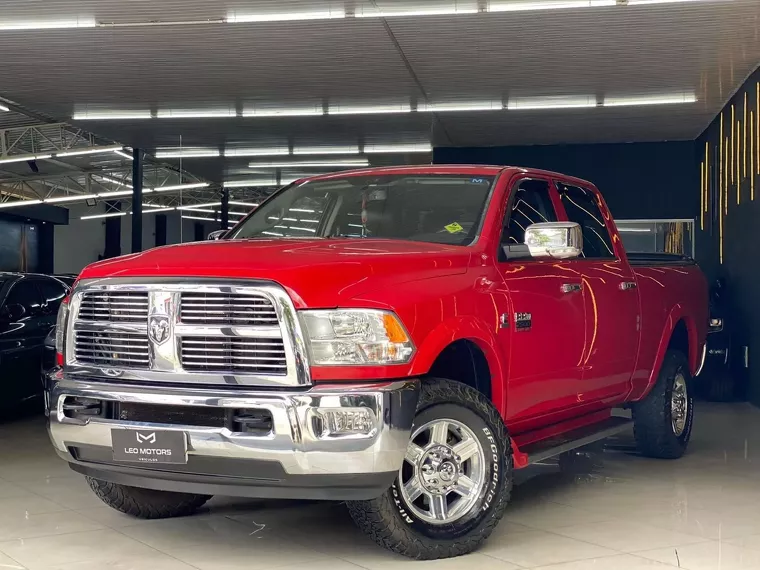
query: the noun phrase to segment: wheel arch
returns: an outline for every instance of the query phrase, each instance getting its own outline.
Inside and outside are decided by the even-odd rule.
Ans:
[[[693,377],[699,368],[700,352],[697,327],[692,316],[688,314],[683,306],[679,304],[671,309],[662,332],[654,365],[649,380],[647,393],[658,377],[668,350],[678,350],[684,353],[689,364],[690,373]]]
[[[506,375],[506,363],[498,345],[496,336],[491,328],[474,318],[463,317],[441,324],[429,333],[419,348],[414,363],[412,374],[416,376],[428,375],[445,378],[462,382],[476,389],[490,399],[502,415],[505,409],[506,392],[504,382]]]

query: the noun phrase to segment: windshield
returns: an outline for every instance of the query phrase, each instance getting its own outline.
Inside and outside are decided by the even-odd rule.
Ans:
[[[326,181],[316,181],[286,188],[264,204],[229,235],[230,239],[294,237],[307,238],[373,238],[407,240],[456,245],[468,245],[473,242],[477,234],[494,177],[474,177],[470,175],[418,175],[404,174],[345,178]]]

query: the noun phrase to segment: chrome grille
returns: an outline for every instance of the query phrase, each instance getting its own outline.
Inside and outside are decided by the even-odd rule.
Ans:
[[[99,331],[77,330],[75,334],[75,358],[80,363],[110,368],[118,368],[145,369],[149,368],[149,352],[147,334],[116,331]]]
[[[236,292],[232,293],[222,292],[182,292],[180,306],[180,322],[187,324],[219,326],[278,325],[278,318],[275,308],[270,299],[260,294]]]
[[[149,301],[147,292],[99,292],[86,293],[83,297],[79,310],[78,319],[88,321],[119,322],[145,322],[148,314]]]
[[[287,374],[287,363],[283,339],[238,337],[229,338],[217,337],[190,337],[181,339],[181,361],[183,369],[190,371],[198,371],[213,373],[223,373],[283,375]]]

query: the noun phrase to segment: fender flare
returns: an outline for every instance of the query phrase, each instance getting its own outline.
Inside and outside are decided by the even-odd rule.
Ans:
[[[672,338],[675,328],[682,320],[686,326],[689,348],[689,352],[688,357],[690,372],[692,376],[696,374],[699,364],[700,352],[698,344],[698,334],[696,325],[684,306],[680,304],[676,304],[671,310],[666,319],[664,328],[660,340],[656,357],[649,380],[646,392],[647,394],[656,381]]]
[[[436,359],[448,346],[457,341],[465,340],[475,343],[485,356],[491,378],[491,387],[493,403],[501,413],[505,410],[506,400],[506,387],[504,381],[506,377],[506,360],[492,325],[487,325],[482,321],[473,316],[460,316],[442,322],[426,335],[423,341],[417,348],[417,352],[411,371],[411,376],[422,376],[428,373]]]

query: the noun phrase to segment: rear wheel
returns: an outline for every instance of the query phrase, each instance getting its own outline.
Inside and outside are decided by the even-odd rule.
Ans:
[[[510,496],[512,481],[512,448],[504,423],[490,401],[477,391],[461,383],[442,379],[431,379],[423,381],[417,413],[406,457],[391,488],[375,500],[348,502],[349,512],[357,525],[379,544],[397,553],[416,559],[436,559],[456,556],[472,552],[488,537],[502,516]]]
[[[691,436],[693,421],[693,396],[691,392],[691,378],[687,358],[680,351],[667,351],[657,382],[646,398],[633,406],[634,429],[635,437],[639,451],[644,455],[657,458],[673,459],[681,457],[685,452]]]

